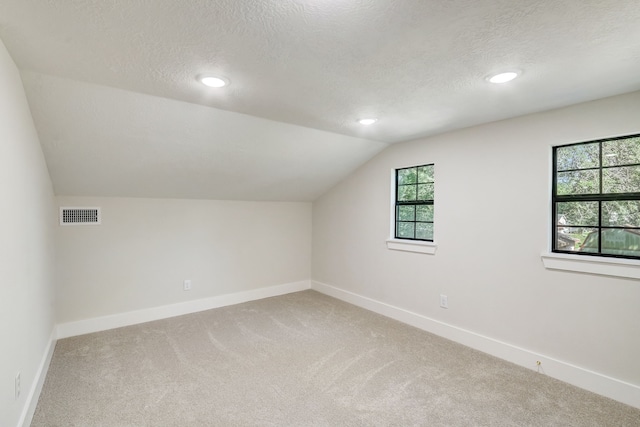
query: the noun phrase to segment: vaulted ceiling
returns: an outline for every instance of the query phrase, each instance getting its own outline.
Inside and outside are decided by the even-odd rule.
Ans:
[[[283,0],[0,0],[0,37],[18,65],[57,195],[72,195],[311,201],[389,144],[640,89],[640,3],[636,0]],[[202,74],[223,75],[231,85],[217,89],[206,88],[195,77]],[[487,76],[512,69],[520,74],[517,80],[500,85],[488,83]],[[356,120],[373,116],[379,121],[365,128]]]

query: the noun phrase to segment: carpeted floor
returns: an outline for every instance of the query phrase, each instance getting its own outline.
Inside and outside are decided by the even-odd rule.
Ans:
[[[36,426],[472,426],[640,426],[640,410],[580,389],[312,291],[307,291],[58,341],[32,424]]]

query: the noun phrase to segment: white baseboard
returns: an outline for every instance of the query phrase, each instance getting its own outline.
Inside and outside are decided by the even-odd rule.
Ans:
[[[311,289],[407,324],[516,364],[534,370],[538,370],[537,361],[541,362],[540,370],[546,375],[640,409],[640,386],[629,383],[592,371],[516,346],[485,336],[397,307],[329,285],[315,281],[311,281]]]
[[[211,309],[300,291],[310,289],[310,280],[290,283],[212,297],[145,309],[60,324],[57,325],[57,338],[59,339],[96,332],[178,316]]]
[[[30,425],[35,412],[40,394],[41,393],[53,354],[55,348],[56,338],[55,326],[51,334],[50,339],[37,370],[36,375],[25,401],[25,405],[17,426],[28,427]]]

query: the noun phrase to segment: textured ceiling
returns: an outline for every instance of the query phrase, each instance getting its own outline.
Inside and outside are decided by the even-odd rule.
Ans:
[[[636,0],[241,0],[0,0],[0,36],[21,71],[57,192],[64,194],[119,195],[226,198],[220,187],[236,185],[225,167],[243,168],[241,161],[253,159],[258,167],[248,180],[256,183],[257,171],[266,173],[274,186],[296,187],[294,176],[302,177],[309,188],[261,193],[248,190],[233,198],[310,200],[385,146],[376,141],[391,143],[640,89],[640,3]],[[141,161],[136,176],[157,179],[166,165],[177,177],[186,168],[205,182],[209,189],[190,189],[185,177],[166,189],[129,183],[128,191],[109,183],[108,171],[125,167],[133,154],[155,159]],[[194,79],[200,73],[222,74],[232,81],[226,89],[206,89]],[[506,85],[490,85],[484,78],[491,73],[513,69],[522,70],[522,77]],[[77,183],[83,160],[106,176]],[[363,128],[355,119],[372,116],[380,118],[377,124]],[[301,167],[311,152],[319,159],[311,168]],[[170,137],[182,142],[181,148],[168,148]],[[272,171],[292,167],[291,175]],[[149,111],[165,120],[154,120]],[[271,132],[264,139],[263,126]]]

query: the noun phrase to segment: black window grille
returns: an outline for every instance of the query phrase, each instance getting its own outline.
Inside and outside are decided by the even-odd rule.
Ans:
[[[396,192],[395,203],[395,238],[401,239],[433,241],[434,227],[434,164],[428,164],[419,166],[397,169],[395,173]]]
[[[553,147],[552,216],[554,220],[552,234],[553,252],[570,253],[625,258],[640,259],[640,134],[599,140]]]

